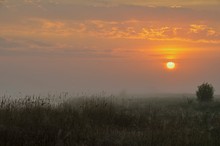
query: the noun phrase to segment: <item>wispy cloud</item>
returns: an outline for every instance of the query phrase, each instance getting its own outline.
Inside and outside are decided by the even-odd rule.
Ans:
[[[121,0],[119,5],[108,5],[107,7],[103,5],[92,5],[80,4],[79,0],[77,4],[69,1],[63,1],[22,0],[14,2],[2,1],[7,7],[1,9],[0,17],[1,21],[0,30],[0,36],[6,39],[1,39],[1,52],[13,52],[23,54],[27,53],[32,54],[69,54],[73,56],[110,56],[108,57],[124,56],[118,54],[126,54],[132,51],[138,51],[136,42],[140,40],[146,42],[150,46],[153,41],[161,41],[166,42],[173,41],[178,42],[180,41],[188,43],[201,43],[220,44],[220,21],[218,16],[215,11],[198,10],[181,6],[178,3],[167,6],[158,6],[150,7],[149,5],[129,4],[131,1],[124,5]],[[125,40],[134,46],[134,50],[130,49],[127,44],[123,46],[121,40]],[[96,1],[97,4],[103,1]],[[111,1],[105,1],[107,4]],[[124,53],[120,52],[124,49]],[[103,44],[100,44],[100,39]],[[144,1],[138,1],[141,3]]]
[[[17,24],[16,27],[6,25],[0,26],[1,29],[0,34],[8,36],[14,36],[27,37],[30,35],[32,36],[56,38],[89,38],[93,37],[93,38],[118,39],[133,39],[160,40],[164,40],[195,41],[204,40],[201,42],[207,42],[214,43],[219,42],[220,39],[219,28],[214,26],[210,26],[207,24],[185,24],[181,25],[175,24],[162,24],[158,25],[158,22],[140,21],[136,20],[120,21],[114,21],[92,20],[83,21],[67,20],[59,20],[37,19],[29,19],[25,21],[19,26]]]
[[[0,56],[37,56],[58,57],[65,57],[86,58],[106,58],[104,59],[111,58],[125,58],[128,54],[136,52],[135,50],[123,49],[119,47],[115,46],[109,46],[105,48],[102,47],[104,46],[96,45],[80,44],[72,43],[74,44],[68,43],[50,43],[39,40],[25,39],[3,38],[1,36],[0,41]]]

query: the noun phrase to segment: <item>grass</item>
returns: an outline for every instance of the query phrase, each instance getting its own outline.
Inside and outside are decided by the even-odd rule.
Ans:
[[[0,102],[0,146],[59,146],[72,146],[76,145],[83,146],[110,146],[114,145],[139,146],[143,145],[156,146],[181,146],[190,145],[197,146],[220,145],[220,101],[216,101],[208,103],[198,103],[192,98],[133,98],[105,97],[83,97],[66,99],[62,102],[56,103],[50,97],[46,98],[34,96],[27,96],[24,98],[14,98],[11,100],[4,96]]]

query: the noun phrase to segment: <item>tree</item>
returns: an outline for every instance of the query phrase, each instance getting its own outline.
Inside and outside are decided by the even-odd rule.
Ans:
[[[215,97],[213,96],[214,94],[214,88],[211,84],[207,83],[203,83],[202,85],[198,86],[198,90],[196,92],[197,97],[198,101],[202,102],[207,101],[213,101],[211,100]]]

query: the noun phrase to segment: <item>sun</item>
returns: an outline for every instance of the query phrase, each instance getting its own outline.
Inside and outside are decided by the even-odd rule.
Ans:
[[[166,65],[167,69],[171,69],[169,70],[175,69],[176,65],[174,62],[167,62]]]

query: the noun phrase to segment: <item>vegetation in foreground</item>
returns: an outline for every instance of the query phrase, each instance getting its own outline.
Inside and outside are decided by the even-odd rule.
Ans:
[[[42,98],[34,96],[26,96],[25,98],[12,100],[2,97],[0,105],[0,146],[49,146],[72,146],[76,145],[83,146],[112,146],[116,145],[137,146],[145,145],[154,146],[177,146],[191,145],[195,146],[208,145],[220,145],[220,102],[216,100],[208,103],[202,103],[198,102],[192,98],[133,98],[105,97],[82,97],[70,99],[56,105],[47,98]]]

